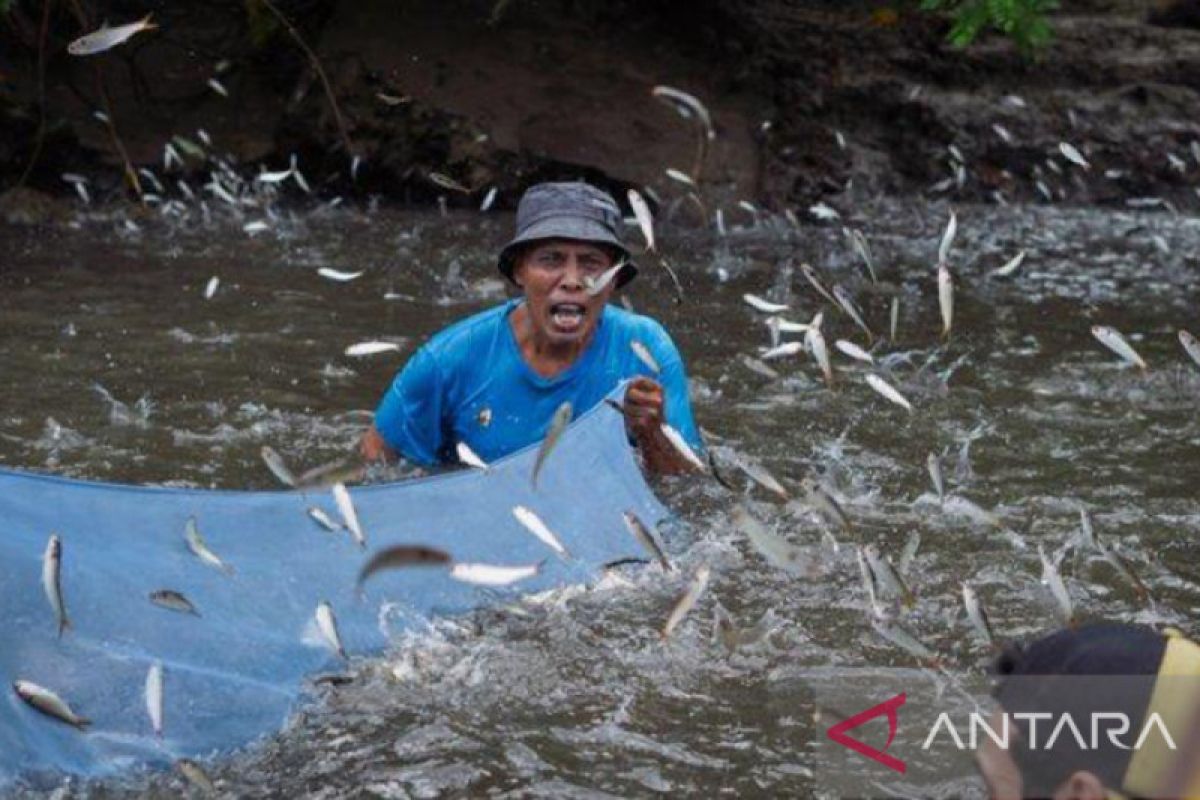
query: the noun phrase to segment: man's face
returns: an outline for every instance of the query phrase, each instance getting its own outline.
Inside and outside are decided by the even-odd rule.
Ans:
[[[537,332],[552,344],[571,344],[585,342],[597,324],[601,311],[611,295],[615,281],[595,296],[589,296],[586,289],[591,281],[597,279],[614,264],[610,253],[598,245],[566,239],[552,239],[535,243],[521,255],[514,270],[514,279],[524,290],[531,322]]]

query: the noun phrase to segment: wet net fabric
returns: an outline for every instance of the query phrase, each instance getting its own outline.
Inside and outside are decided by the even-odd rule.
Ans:
[[[132,767],[224,753],[277,731],[304,696],[307,676],[341,669],[340,659],[314,635],[313,615],[322,599],[331,602],[349,655],[379,654],[388,643],[379,621],[384,603],[399,604],[402,619],[461,613],[525,593],[593,579],[604,562],[646,555],[624,525],[620,514],[628,508],[652,526],[666,515],[643,479],[617,412],[602,403],[569,427],[541,471],[536,491],[530,481],[536,447],[514,454],[484,472],[466,471],[395,484],[350,488],[368,544],[362,551],[345,530],[330,534],[307,516],[314,505],[340,521],[331,491],[235,492],[124,486],[0,470],[0,671],[5,699],[0,703],[0,789],[18,779],[35,783],[65,774],[107,776]],[[359,598],[355,578],[370,553],[387,545],[416,542],[444,549],[458,561],[513,565],[546,561],[540,575],[499,590],[458,583],[441,567],[411,567],[376,575]],[[28,708],[10,687],[19,678],[51,689],[94,724],[82,732]],[[72,627],[59,638],[55,617],[41,585],[42,558],[50,533],[59,534],[63,545],[62,588]],[[157,660],[164,664],[164,736],[154,736],[144,700],[147,670]],[[573,560],[563,561],[516,520],[511,509],[520,503],[535,511],[572,552]],[[235,570],[230,576],[201,562],[185,545],[184,530],[192,515],[211,550]],[[199,617],[154,606],[147,597],[161,588],[180,591],[197,607]]]

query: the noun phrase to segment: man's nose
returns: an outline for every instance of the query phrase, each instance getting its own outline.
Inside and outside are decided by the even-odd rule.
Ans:
[[[560,286],[565,289],[584,289],[586,272],[578,259],[571,255],[566,261],[563,271]]]

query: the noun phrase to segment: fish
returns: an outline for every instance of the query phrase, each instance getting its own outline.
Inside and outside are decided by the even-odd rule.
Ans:
[[[203,295],[205,300],[210,300],[215,294],[219,286],[220,281],[217,276],[213,276],[209,280],[206,285]]]
[[[668,639],[674,630],[696,604],[706,589],[710,578],[710,568],[706,565],[701,565],[696,571],[686,590],[682,593],[675,603],[661,632],[661,636],[664,640]]]
[[[12,685],[14,691],[18,697],[37,711],[77,728],[82,731],[92,724],[90,720],[80,716],[73,711],[65,701],[52,691],[35,683],[24,680],[15,680]]]
[[[874,545],[863,546],[863,554],[878,586],[889,594],[898,598],[904,606],[910,608],[915,605],[916,597],[895,568],[890,560],[882,556],[878,548]]]
[[[994,646],[995,639],[987,613],[973,587],[968,582],[962,582],[961,586],[964,605],[968,620],[979,635],[988,645]]]
[[[630,341],[630,346],[634,353],[650,370],[656,374],[661,373],[661,367],[649,350],[641,341],[635,339]]]
[[[888,609],[879,601],[876,590],[876,579],[866,560],[863,547],[859,546],[855,548],[856,558],[868,603],[873,619],[881,620],[888,616]]]
[[[626,527],[646,550],[650,552],[658,561],[664,572],[670,572],[673,568],[668,558],[649,530],[633,510],[624,510],[622,516]]]
[[[838,501],[815,478],[807,477],[801,481],[801,487],[805,494],[805,501],[828,521],[848,532],[852,529],[851,521]]]
[[[158,28],[157,24],[151,21],[152,14],[148,13],[145,17],[132,23],[111,27],[106,25],[95,31],[78,38],[68,44],[67,50],[69,54],[76,56],[94,55],[108,50],[125,42],[138,33]]]
[[[739,455],[735,460],[738,467],[757,483],[786,502],[789,498],[788,492],[770,473],[767,469],[756,462]]]
[[[890,401],[906,409],[909,413],[913,413],[913,408],[910,402],[893,387],[881,377],[873,373],[868,373],[865,378],[870,387]]]
[[[883,638],[930,665],[934,666],[938,664],[940,660],[936,654],[916,638],[912,633],[893,623],[877,620],[872,623],[873,629]]]
[[[706,472],[705,466],[679,431],[664,421],[660,426],[661,431],[672,446],[694,469],[700,472]]]
[[[1074,616],[1070,597],[1061,575],[1056,565],[1047,557],[1041,544],[1038,543],[1038,552],[1042,565],[1043,570],[1041,580],[1042,584],[1049,587],[1050,591],[1057,603],[1057,607],[1063,623],[1067,625],[1074,625]]]
[[[693,178],[680,170],[673,168],[667,168],[664,173],[671,179],[688,186],[695,187],[696,184]]]
[[[353,459],[341,459],[314,467],[296,477],[296,487],[301,489],[318,488],[327,488],[336,483],[347,483],[360,481],[364,476],[366,467],[361,463]]]
[[[488,464],[469,447],[465,442],[459,441],[456,445],[456,453],[461,463],[467,466],[475,468],[487,472],[489,468]]]
[[[741,505],[736,505],[733,510],[733,525],[746,536],[754,547],[769,564],[790,574],[815,578],[816,566],[806,550],[789,542],[770,531]]]
[[[339,482],[333,485],[331,489],[335,502],[345,526],[360,547],[366,548],[366,538],[357,516],[356,510],[346,486]]]
[[[498,187],[493,186],[486,193],[480,205],[479,210],[482,213],[488,212],[496,200],[498,193]]]
[[[760,360],[744,354],[740,356],[741,363],[749,370],[761,376],[771,380],[777,379],[780,377],[779,373],[772,369]]]
[[[1021,250],[1020,252],[1001,267],[991,272],[990,275],[997,277],[1006,277],[1010,276],[1016,272],[1023,262],[1027,254],[1027,250]]]
[[[204,794],[211,795],[216,793],[216,787],[201,767],[195,762],[189,759],[181,758],[175,762],[175,766],[188,782]]]
[[[715,138],[715,132],[709,111],[695,96],[669,86],[661,85],[655,85],[651,91],[652,96],[672,104],[679,110],[685,109],[699,121],[704,129],[706,138],[711,141]]]
[[[448,176],[442,173],[430,171],[427,175],[428,179],[437,186],[456,192],[464,194],[470,194],[471,190],[459,182]]]
[[[953,244],[957,230],[957,221],[956,214],[952,211],[946,228],[939,244],[938,253],[938,265],[947,263],[950,250]]]
[[[272,473],[280,482],[289,487],[297,487],[297,479],[292,471],[287,466],[278,452],[268,445],[264,445],[260,452],[262,459]]]
[[[455,563],[451,568],[450,573],[451,577],[462,582],[478,585],[491,586],[504,586],[536,576],[544,561],[535,564],[519,566],[504,566],[476,563]]]
[[[512,509],[513,515],[522,525],[556,553],[562,560],[568,560],[573,557],[555,533],[554,534],[535,512],[524,506],[518,505]]]
[[[782,358],[799,354],[804,349],[804,345],[800,342],[787,342],[761,352],[760,356],[763,361],[767,361]]]
[[[150,592],[148,596],[151,603],[167,609],[196,616],[201,616],[199,612],[188,598],[178,591],[167,589],[161,589]]]
[[[360,570],[355,584],[360,588],[371,576],[380,571],[412,566],[422,567],[429,566],[445,566],[452,562],[451,556],[446,551],[422,545],[395,545],[376,552]]]
[[[1200,366],[1200,341],[1192,334],[1186,330],[1180,329],[1178,332],[1178,338],[1186,353]]]
[[[216,77],[208,78],[207,84],[213,91],[224,97],[228,97],[229,93]]]
[[[743,295],[744,301],[752,307],[761,312],[773,314],[782,312],[788,309],[789,305],[770,302],[754,294],[747,293]]]
[[[72,627],[66,610],[61,584],[62,546],[60,538],[53,533],[49,538],[42,560],[42,585],[46,596],[54,612],[57,625],[58,635],[61,639],[64,630]]]
[[[1128,363],[1138,366],[1143,372],[1148,371],[1148,367],[1142,358],[1116,329],[1106,326],[1097,325],[1092,327],[1091,331],[1094,337]]]
[[[714,640],[720,642],[728,654],[732,654],[737,648],[740,642],[740,637],[733,618],[719,602],[714,607]]]
[[[147,711],[155,735],[161,738],[163,734],[163,666],[161,662],[155,662],[150,667],[147,674],[145,685],[145,699]]]
[[[548,459],[571,420],[573,412],[573,407],[569,401],[564,401],[555,411],[540,445],[536,456],[531,476],[531,484],[533,488],[537,489],[537,479],[545,463]]]
[[[768,319],[768,326],[772,328],[779,333],[805,333],[809,330],[810,325],[806,323],[799,323],[788,320],[782,317],[773,316]]]
[[[828,387],[832,388],[834,380],[833,371],[824,337],[821,331],[819,320],[822,314],[818,314],[812,325],[805,335],[805,341],[809,349],[820,368],[822,372]]]
[[[889,341],[893,343],[897,342],[897,336],[900,307],[900,302],[898,297],[893,297],[891,301],[890,314]]]
[[[196,518],[193,516],[188,518],[185,527],[185,539],[189,550],[203,562],[223,572],[227,575],[232,575],[234,571],[233,567],[227,564],[209,549],[197,526]]]
[[[910,568],[919,548],[921,541],[921,535],[919,531],[913,531],[909,536],[902,551],[897,564],[898,571],[902,574],[908,574]]]
[[[335,532],[339,530],[342,526],[338,525],[323,509],[315,506],[309,506],[306,510],[307,515],[326,531]]]
[[[867,325],[864,319],[861,311],[848,292],[838,284],[833,284],[832,291],[837,304],[855,323],[860,328],[865,332],[868,338],[868,343],[872,342],[874,338],[873,333]]]
[[[584,276],[587,283],[585,290],[589,297],[593,297],[603,292],[626,265],[626,261],[622,260],[603,273],[597,278],[593,280]]]
[[[837,305],[837,302],[832,295],[821,282],[817,276],[813,267],[806,263],[801,263],[800,270],[806,279],[820,295],[833,305]]]
[[[264,221],[259,220],[246,223],[242,226],[245,233],[251,234],[258,233],[269,229],[269,224]],[[226,201],[236,205],[237,203],[236,199],[226,193],[229,199]]]
[[[821,221],[830,221],[840,218],[840,213],[835,209],[822,202],[818,202],[808,208],[808,212],[817,219]]]
[[[391,351],[399,351],[401,348],[399,344],[393,342],[375,341],[368,341],[354,344],[347,347],[344,354],[351,357],[359,357],[373,355]]]
[[[331,650],[344,660],[349,660],[341,640],[336,619],[332,607],[328,601],[322,600],[318,605],[315,612],[315,618],[319,632]]]
[[[850,232],[850,238],[853,246],[863,260],[873,284],[878,283],[869,247],[863,234],[856,229]]]
[[[940,503],[944,504],[945,500],[945,492],[943,475],[940,457],[935,453],[931,452],[927,458],[927,468]]]
[[[337,282],[348,282],[356,279],[365,274],[365,270],[354,272],[349,272],[341,271],[326,267],[322,267],[317,270],[318,275]]]
[[[998,123],[993,123],[991,127],[998,137],[1006,144],[1011,145],[1015,139],[1010,132],[1002,125]]]
[[[1100,554],[1114,569],[1119,575],[1131,585],[1140,601],[1147,602],[1150,596],[1149,591],[1143,582],[1137,575],[1130,564],[1113,549],[1109,547],[1095,535],[1090,516],[1085,509],[1080,508],[1080,539],[1084,545]]]
[[[939,305],[943,324],[942,337],[947,340],[950,338],[953,320],[953,276],[946,264],[941,262],[937,273]]]
[[[634,189],[630,188],[627,193],[628,200],[636,218],[643,237],[646,243],[646,251],[655,251],[655,238],[653,226],[653,219],[648,205],[642,195]]]
[[[264,169],[253,179],[258,183],[265,183],[269,184],[282,182],[292,175],[293,170],[289,168],[288,170],[274,171],[267,171]]]
[[[1086,170],[1090,169],[1091,165],[1078,149],[1068,142],[1063,141],[1058,144],[1059,150],[1066,159]]]
[[[840,351],[851,358],[865,363],[874,364],[875,362],[874,358],[871,354],[852,342],[840,339],[834,342],[834,346]]]

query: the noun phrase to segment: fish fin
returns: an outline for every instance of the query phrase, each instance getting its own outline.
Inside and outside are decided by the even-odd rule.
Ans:
[[[151,21],[151,19],[153,12],[149,12],[139,23],[142,30],[150,30],[160,28],[157,24]]]

